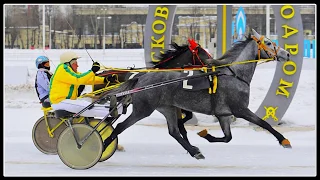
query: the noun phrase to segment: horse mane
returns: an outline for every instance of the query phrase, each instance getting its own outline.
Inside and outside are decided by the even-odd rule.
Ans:
[[[177,43],[173,42],[169,45],[173,47],[174,48],[166,50],[163,54],[161,54],[158,56],[157,56],[160,61],[158,62],[152,62],[155,64],[161,63],[163,61],[169,58],[177,56],[181,54],[187,50],[188,49],[188,45],[186,44],[181,46],[180,47]]]
[[[219,58],[217,58],[217,60],[221,60],[225,59],[229,62],[230,62],[236,59],[250,41],[254,39],[252,37],[251,39],[251,34],[250,32],[248,36],[245,36],[246,39],[242,41],[238,41],[234,43],[230,50],[229,50]]]

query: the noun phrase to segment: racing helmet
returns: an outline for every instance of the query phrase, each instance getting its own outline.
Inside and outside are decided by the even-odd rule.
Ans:
[[[35,62],[37,68],[39,68],[39,65],[43,63],[44,62],[48,62],[49,61],[48,57],[44,56],[41,56],[37,57],[37,58]]]
[[[82,58],[80,57],[75,53],[71,51],[67,51],[60,55],[60,63],[66,63],[76,59]]]

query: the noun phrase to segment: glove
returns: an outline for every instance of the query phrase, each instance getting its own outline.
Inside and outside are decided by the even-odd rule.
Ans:
[[[95,73],[100,70],[100,64],[98,62],[94,62],[92,66],[91,70]]]
[[[105,83],[109,82],[112,83],[116,83],[116,76],[112,75],[109,75],[105,77],[104,82]]]

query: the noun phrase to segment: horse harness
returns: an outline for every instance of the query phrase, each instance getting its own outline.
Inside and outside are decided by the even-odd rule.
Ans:
[[[265,45],[264,40],[263,41],[264,37],[265,36],[261,36],[260,39],[256,38],[253,34],[251,37],[255,40],[258,46],[258,60],[260,60],[260,54],[261,50],[264,50],[269,57],[269,58],[273,58],[275,61],[277,58],[277,53],[280,48],[279,46],[276,50],[276,45],[273,41],[274,50],[273,50]],[[249,86],[251,85],[246,81],[237,75],[230,67],[231,66],[226,66],[232,74],[233,75],[225,74],[220,74],[220,73],[216,76],[220,76],[225,75],[232,76],[245,83]]]
[[[206,66],[205,65],[201,59],[198,54],[199,50],[200,47],[201,49],[201,46],[193,40],[189,40],[191,39],[188,40],[190,44],[189,49],[192,53],[193,61],[192,60],[194,66],[196,64],[196,60],[198,60],[201,64],[202,66]],[[206,53],[208,57],[208,58],[212,58],[210,54],[205,50],[203,49]]]
[[[191,51],[192,55],[192,64],[182,67],[182,69],[198,68],[202,68],[200,69],[207,74],[209,68],[211,71],[215,71],[216,68],[219,68],[219,66],[212,66],[211,68],[205,67],[207,66],[203,62],[199,56],[199,48],[201,48],[201,46],[193,40],[190,39],[188,40],[190,45],[188,48]],[[273,41],[274,49],[269,48],[269,47],[264,44],[264,36],[261,36],[260,39],[256,38],[253,34],[251,37],[255,40],[258,46],[258,60],[260,60],[260,54],[261,50],[264,50],[268,56],[273,58],[274,60],[277,59],[277,54],[280,47],[279,46],[276,50],[276,45]],[[230,68],[231,63],[229,66],[226,66],[232,74],[219,73],[215,75],[210,75],[209,77],[209,81],[213,83],[209,86],[209,94],[215,93],[217,88],[217,77],[223,75],[232,76],[243,82],[249,86],[251,85],[246,81],[240,77]],[[159,63],[163,63],[168,61],[175,57],[176,56],[172,56],[164,60]],[[210,54],[205,50],[203,49],[206,53],[208,57],[208,58],[212,58]],[[196,65],[197,61],[202,65]],[[121,71],[117,72],[120,73]]]
[[[273,50],[266,46],[263,39],[264,39],[264,36],[261,36],[260,39],[256,38],[253,34],[251,37],[255,40],[258,46],[258,59],[260,59],[260,55],[261,49],[265,51],[268,56],[273,58],[276,60],[277,59],[277,55],[278,51],[280,48],[279,46],[276,50],[276,45],[273,41],[272,43],[274,47],[274,49]]]

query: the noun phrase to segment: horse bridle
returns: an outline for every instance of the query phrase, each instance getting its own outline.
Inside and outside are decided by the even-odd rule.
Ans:
[[[261,36],[260,39],[259,39],[253,35],[251,37],[255,40],[258,46],[258,59],[260,59],[260,51],[263,50],[264,50],[269,57],[269,58],[273,58],[274,60],[278,60],[277,54],[279,49],[281,48],[279,46],[276,50],[276,43],[275,43],[270,40],[273,45],[274,49],[272,49],[265,45],[264,40],[264,36]]]
[[[198,54],[199,50],[200,47],[201,49],[201,47],[198,43],[197,46],[193,48],[190,44],[190,46],[188,46],[190,51],[191,51],[193,59],[192,61],[194,66],[196,64],[196,60],[198,60],[201,64],[201,66],[206,66],[201,59]],[[202,48],[205,52],[210,60],[211,57],[212,58],[210,54],[204,49]]]
[[[208,57],[208,58],[212,58],[212,57],[209,53],[198,44],[196,44],[198,45],[194,47],[191,45],[189,45],[188,48],[192,54],[192,66],[200,66],[202,67],[207,65],[201,60],[201,59],[198,54],[199,50],[199,48],[202,48],[202,50],[204,50]],[[158,65],[166,62],[179,55],[175,55],[177,56],[172,56],[160,62]],[[199,61],[201,65],[196,65],[196,61]]]
[[[256,38],[253,34],[251,37],[255,40],[258,46],[258,59],[260,59],[260,54],[261,50],[264,50],[269,57],[270,59],[271,57],[275,60],[278,60],[277,53],[280,48],[279,46],[276,50],[276,44],[270,40],[273,43],[274,49],[272,49],[265,45],[264,40],[264,36],[261,36],[260,39]],[[240,80],[244,82],[249,86],[251,85],[240,77],[238,76],[237,76],[235,72],[228,66],[227,67],[231,72],[233,75],[231,76],[233,76]],[[223,75],[228,75],[226,74],[220,74]]]
[[[253,34],[251,37],[255,40],[258,46],[258,61],[260,58],[260,54],[261,50],[264,50],[265,52],[269,57],[269,58],[273,58],[274,60],[278,60],[277,53],[280,48],[279,46],[276,50],[276,44],[270,40],[274,47],[274,49],[272,49],[265,45],[264,40],[264,36],[261,36],[260,39],[256,38]],[[240,77],[236,75],[236,73],[228,66],[226,66],[231,72],[234,77],[245,83],[249,86],[250,86],[250,84]],[[219,74],[222,75],[228,75],[226,74]]]

